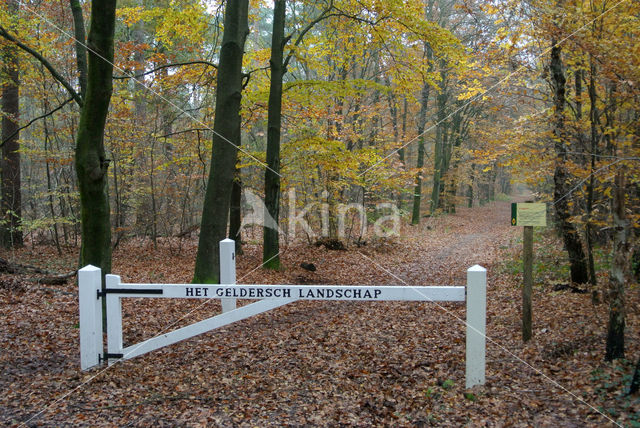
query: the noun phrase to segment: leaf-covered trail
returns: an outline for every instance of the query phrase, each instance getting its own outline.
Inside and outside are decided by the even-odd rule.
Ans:
[[[301,245],[286,248],[283,255],[284,272],[253,270],[260,262],[260,247],[250,245],[238,260],[238,279],[246,283],[399,284],[421,285],[464,284],[467,268],[476,263],[488,268],[488,334],[498,345],[490,342],[487,349],[487,384],[464,395],[464,305],[459,303],[337,302],[299,302],[111,367],[82,373],[79,369],[76,295],[71,286],[51,292],[4,275],[0,289],[1,314],[0,351],[1,376],[0,422],[14,425],[53,405],[26,425],[65,426],[428,426],[607,426],[608,420],[548,379],[552,379],[595,406],[619,406],[615,389],[604,387],[630,371],[627,363],[612,369],[602,362],[605,306],[591,307],[587,295],[551,292],[540,284],[534,296],[534,340],[526,346],[520,342],[519,291],[517,278],[504,272],[503,261],[517,257],[520,229],[509,226],[509,204],[497,203],[478,208],[461,210],[455,215],[424,219],[420,226],[404,228],[401,238],[370,242],[367,246],[343,252]],[[127,282],[184,282],[190,279],[195,248],[194,242],[165,241],[155,250],[150,243],[129,242],[116,252],[114,269]],[[134,343],[170,328],[210,316],[220,310],[217,302],[128,300],[124,305],[125,342]],[[637,310],[628,319],[628,338],[638,338]],[[314,263],[318,269],[312,273],[298,267],[302,261]],[[18,255],[24,259],[37,258],[42,247]],[[630,339],[628,355],[638,355],[638,342]],[[617,416],[620,421],[628,420],[633,405]],[[596,369],[603,375],[600,383],[593,380]],[[637,296],[631,295],[629,305],[637,305]],[[54,401],[76,388],[67,398]],[[73,253],[67,258],[72,267]]]

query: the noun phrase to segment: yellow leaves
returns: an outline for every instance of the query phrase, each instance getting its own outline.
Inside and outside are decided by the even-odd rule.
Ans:
[[[505,39],[509,36],[509,30],[505,27],[501,27],[497,30],[496,35],[496,39],[497,41],[501,41]]]
[[[497,14],[500,10],[499,8],[491,4],[487,3],[481,6],[481,8],[485,13],[489,15],[493,15]]]
[[[157,36],[168,46],[172,45],[175,38],[179,37],[183,37],[193,43],[200,43],[205,41],[205,34],[207,27],[207,23],[204,17],[206,16],[204,9],[198,5],[191,5],[184,9],[167,14],[162,18],[162,26],[158,32]]]
[[[482,87],[482,85],[477,79],[473,79],[472,86],[467,88],[466,91],[458,95],[458,100],[467,100],[476,96],[477,95],[486,93],[486,89]]]
[[[174,166],[186,166],[190,164],[194,161],[194,155],[185,155],[187,156],[173,157],[170,161],[164,162],[156,166],[156,171],[164,171],[169,169]]]
[[[121,19],[125,26],[131,26],[142,20],[143,15],[145,11],[141,5],[137,7],[121,7],[116,10],[116,14],[117,18]]]
[[[260,49],[255,49],[249,52],[246,52],[243,60],[248,63],[267,64],[269,63],[271,52],[270,48],[264,48]]]
[[[148,9],[141,7],[125,7],[117,9],[117,16],[121,19],[125,25],[130,27],[140,22],[149,23],[155,25],[155,37],[166,47],[172,47],[177,40],[183,40],[193,43],[204,43],[208,25],[207,21],[208,15],[204,7],[198,3],[180,4],[172,1],[169,7],[156,7]]]

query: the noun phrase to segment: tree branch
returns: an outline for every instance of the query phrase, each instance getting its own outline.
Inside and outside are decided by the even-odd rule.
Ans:
[[[50,73],[67,91],[71,97],[80,106],[84,105],[82,99],[67,80],[61,75],[57,71],[50,62],[39,53],[33,49],[19,41],[5,30],[1,25],[0,28],[0,36],[1,36],[17,45],[17,46],[37,59]]]
[[[30,121],[25,125],[19,128],[0,143],[0,148],[13,137],[19,133],[22,130],[30,126],[37,121],[45,118],[53,114],[63,108],[65,105],[74,100],[74,98],[70,98],[64,101],[64,102],[54,109],[40,116],[35,118]]]
[[[75,47],[76,51],[76,61],[78,69],[81,96],[84,100],[85,93],[86,94],[88,66],[87,60],[86,37],[82,7],[79,0],[70,0],[70,6],[72,13],[74,24]]]
[[[382,17],[375,21],[368,20],[357,16],[349,14],[335,7],[333,0],[330,0],[327,6],[317,18],[312,21],[305,27],[301,31],[293,45],[295,47],[299,46],[306,34],[317,24],[326,19],[333,17],[344,17],[373,26],[382,21],[388,19],[388,16]],[[285,59],[283,63],[285,74],[289,63],[294,54],[294,49],[290,49],[290,52]],[[293,35],[286,36],[284,42],[285,44],[291,39]],[[333,10],[338,11],[334,13],[329,13]]]
[[[178,135],[191,132],[204,131],[212,131],[212,129],[210,128],[189,128],[191,129],[187,129],[173,132],[163,135],[155,137],[158,138],[167,138],[176,135]]]
[[[208,61],[202,60],[196,60],[187,62],[167,64],[159,66],[151,70],[135,75],[113,76],[113,79],[127,79],[132,78],[136,79],[142,77],[160,70],[166,68],[177,67],[191,65],[201,64],[205,65],[210,66],[217,69],[218,65]]]
[[[306,34],[317,24],[323,20],[334,15],[328,13],[334,8],[333,1],[334,0],[330,0],[327,6],[317,18],[312,21],[301,31],[293,45],[295,47],[299,46],[303,39]],[[283,62],[284,73],[285,73],[289,63],[294,54],[294,49],[290,49],[290,52]],[[293,35],[291,34],[286,36],[284,41],[285,45],[291,39]]]
[[[243,80],[242,87],[244,90],[248,84],[250,80],[252,74],[258,71],[270,70],[270,66],[264,66],[266,67],[262,67],[255,69],[251,70],[248,72],[243,74]]]

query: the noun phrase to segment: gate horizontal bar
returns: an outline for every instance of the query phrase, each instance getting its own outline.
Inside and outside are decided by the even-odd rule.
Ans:
[[[122,283],[117,286],[109,289],[109,293],[130,295],[121,297],[133,297],[147,293],[152,295],[145,297],[219,299],[229,298],[240,299],[274,299],[291,298],[301,300],[331,300],[364,301],[464,301],[466,286],[370,286],[320,285],[265,285],[245,284],[231,285],[193,284],[126,284]],[[154,287],[154,293],[149,287]]]

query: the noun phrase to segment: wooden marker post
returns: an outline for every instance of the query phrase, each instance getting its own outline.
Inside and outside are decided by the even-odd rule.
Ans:
[[[533,226],[546,226],[546,204],[528,201],[524,203],[512,203],[512,213],[511,224],[514,226],[524,226],[523,239],[523,278],[522,301],[522,337],[524,342],[530,341],[532,334],[532,299],[533,277]]]
[[[533,276],[533,226],[524,226],[523,241],[523,279],[524,281],[522,293],[522,337],[524,343],[530,340],[532,336],[532,298]]]
[[[79,297],[79,320],[80,334],[81,366],[82,371],[99,364],[103,353],[102,318],[102,303],[100,298],[98,298],[102,285],[102,278],[100,268],[89,265],[78,271]]]
[[[227,238],[219,242],[220,254],[220,283],[222,284],[229,285],[236,284],[236,271],[235,248],[235,241]],[[225,313],[236,309],[236,298],[223,298],[221,300],[222,312]]]

